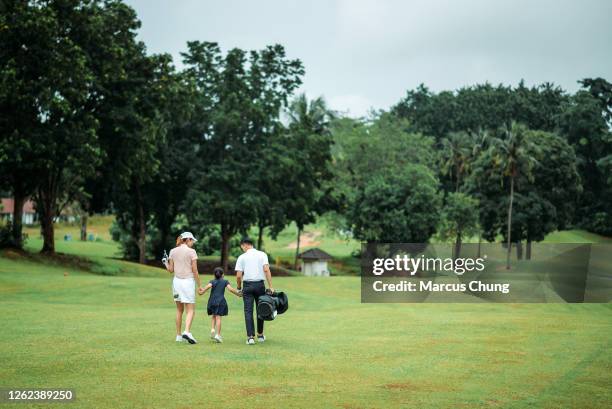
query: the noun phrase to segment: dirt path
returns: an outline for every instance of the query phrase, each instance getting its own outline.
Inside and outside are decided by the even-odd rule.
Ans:
[[[315,240],[323,233],[320,231],[315,231],[309,232],[304,231],[301,235],[300,242],[300,247],[310,247],[319,245],[320,241]],[[292,249],[296,249],[297,244],[296,240],[287,246],[287,248]]]

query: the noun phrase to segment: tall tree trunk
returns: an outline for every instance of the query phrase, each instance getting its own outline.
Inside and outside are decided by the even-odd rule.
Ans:
[[[138,217],[138,232],[137,243],[139,251],[139,264],[146,264],[146,224],[144,208],[143,200],[140,186],[137,182],[133,184],[135,185],[137,204],[136,202]]]
[[[302,227],[298,226],[297,233],[297,240],[295,256],[294,261],[294,270],[297,270],[298,268],[298,257],[300,249],[300,242],[301,232],[301,228]]]
[[[531,239],[528,238],[526,248],[526,260],[531,260],[532,248],[532,243]]]
[[[514,178],[513,174],[510,178],[511,183],[510,188],[510,198],[509,202],[507,222],[508,222],[507,229],[507,260],[506,269],[510,269],[511,245],[511,233],[512,211],[513,202],[514,188]]]
[[[43,246],[41,252],[44,253],[55,253],[54,238],[54,200],[49,196],[49,192],[45,193],[41,192],[40,197],[40,203],[38,204],[41,224],[41,229],[43,237]]]
[[[523,258],[523,246],[522,241],[518,241],[516,242],[517,254],[517,260],[522,260]]]
[[[260,223],[258,227],[259,228],[258,235],[257,248],[258,250],[262,250],[263,246],[263,232],[265,228],[266,227],[261,224],[263,223]]]
[[[14,206],[13,213],[12,230],[13,244],[16,248],[21,249],[23,245],[22,234],[22,229],[23,207],[25,200],[25,196],[22,191],[19,187],[15,187],[13,191]]]
[[[43,237],[43,246],[41,252],[44,253],[55,253],[54,240],[54,229],[53,214],[47,213],[41,216],[41,225]]]
[[[480,258],[481,254],[481,247],[482,235],[482,231],[479,230],[478,241],[477,253],[477,257]]]
[[[455,249],[454,254],[455,252],[454,258],[456,259],[460,257],[460,254],[462,242],[461,232],[459,231],[458,230],[456,238]]]
[[[228,226],[224,223],[221,223],[221,237],[222,241],[221,256],[221,265],[224,271],[227,272],[229,265],[229,243],[231,236]]]
[[[80,236],[80,240],[82,241],[86,241],[87,239],[87,230],[88,214],[86,211],[81,217]]]

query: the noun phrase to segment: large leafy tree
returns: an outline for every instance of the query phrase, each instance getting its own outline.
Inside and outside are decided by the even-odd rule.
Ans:
[[[438,162],[433,138],[411,132],[409,122],[405,120],[396,118],[388,113],[382,113],[368,121],[360,121],[347,118],[340,118],[332,123],[332,133],[334,137],[334,143],[332,150],[334,162],[335,182],[337,189],[350,201],[355,187],[363,185],[372,175],[381,172],[387,172],[413,164],[420,164],[427,167],[433,171],[437,168]]]
[[[438,190],[438,181],[434,174],[425,166],[417,164],[409,164],[391,173],[378,173],[367,179],[359,189],[347,215],[348,222],[352,229],[355,238],[368,242],[409,243],[426,243],[434,233],[438,224],[441,200]]]
[[[469,237],[477,232],[479,219],[478,212],[478,200],[465,193],[459,192],[451,192],[446,196],[444,205],[441,212],[439,234],[442,239],[455,239],[455,244],[454,257],[459,259],[460,255],[463,237]]]
[[[257,211],[267,193],[259,189],[257,170],[264,168],[267,159],[265,150],[280,124],[278,120],[281,108],[287,104],[289,95],[300,85],[303,68],[300,61],[287,59],[283,47],[279,45],[248,53],[239,49],[233,49],[223,55],[216,43],[189,42],[187,52],[183,55],[187,73],[196,85],[202,106],[197,108],[193,118],[193,128],[200,134],[199,151],[199,161],[193,167],[194,183],[189,193],[186,208],[192,219],[219,225],[221,238],[221,260],[223,268],[228,268],[230,239],[237,233],[246,229],[257,222]]]
[[[564,138],[553,132],[537,131],[530,131],[528,137],[531,141],[530,145],[537,147],[530,154],[537,159],[533,170],[534,180],[533,185],[525,185],[533,187],[533,192],[549,203],[555,209],[554,228],[560,230],[570,228],[575,222],[574,217],[579,198],[583,190],[580,176],[578,172],[577,158],[574,149]],[[524,238],[529,242],[543,240],[545,235],[551,231],[531,229],[527,229]]]
[[[99,140],[101,126],[114,126],[106,123],[105,108],[119,112],[121,105],[112,105],[108,100],[121,101],[121,97],[114,94],[116,84],[126,84],[126,65],[133,63],[131,49],[135,47],[135,30],[140,26],[134,11],[120,1],[102,1],[54,0],[56,1],[3,2],[9,23],[3,26],[7,35],[1,37],[8,42],[3,60],[3,81],[10,81],[15,87],[2,87],[3,97],[21,99],[18,108],[23,114],[23,120],[13,122],[3,135],[10,135],[21,149],[13,167],[34,182],[33,189],[44,237],[43,252],[54,252],[53,219],[60,213],[62,206],[81,194],[87,178],[94,175],[106,152]],[[14,192],[20,191],[15,182]]]
[[[0,143],[3,153],[0,163],[0,184],[12,193],[14,200],[13,224],[9,244],[22,248],[22,210],[25,199],[34,193],[36,187],[38,160],[44,156],[44,146],[40,145],[41,138],[38,136],[44,127],[43,107],[48,106],[50,90],[49,81],[38,81],[39,78],[48,77],[50,68],[46,63],[53,59],[53,34],[57,29],[57,21],[51,9],[47,7],[36,7],[27,1],[6,1],[0,2]]]
[[[611,85],[602,79],[588,79],[581,82],[589,89],[579,91],[568,101],[560,118],[560,127],[561,131],[576,152],[578,169],[581,177],[584,190],[577,210],[577,216],[581,225],[590,230],[602,234],[612,234],[612,212],[609,204],[612,199],[612,181],[609,177],[612,161],[612,135],[610,128],[612,121],[610,100],[612,100]]]
[[[192,166],[198,159],[197,147],[199,138],[190,128],[190,123],[195,107],[195,99],[194,86],[183,73],[171,73],[167,78],[164,88],[165,97],[164,99],[165,125],[167,129],[166,137],[159,146],[157,157],[160,163],[155,176],[151,183],[147,185],[147,196],[150,201],[156,235],[153,239],[152,248],[154,254],[161,255],[163,251],[174,244],[177,231],[173,231],[177,218],[182,212],[185,198],[192,180],[191,170]]]
[[[487,83],[461,88],[455,91],[442,91],[436,94],[423,85],[414,90],[409,90],[404,98],[391,109],[393,114],[410,121],[412,129],[434,137],[439,140],[445,137],[451,132],[458,132],[462,131],[474,133],[484,130],[495,130],[503,126],[510,126],[513,121],[523,123],[531,129],[553,131],[557,128],[558,119],[568,98],[567,94],[559,87],[547,83],[527,88],[522,80],[516,87],[500,85],[495,86]]]
[[[513,240],[519,242],[524,239],[527,243],[527,258],[530,259],[532,242],[542,241],[548,233],[558,229],[564,229],[572,226],[575,210],[582,188],[576,164],[576,156],[573,149],[564,138],[553,133],[541,131],[529,131],[527,138],[531,140],[531,154],[536,160],[533,170],[533,179],[524,178],[518,183],[520,186],[519,193],[516,197],[516,205],[511,229]]]
[[[77,1],[50,1],[46,2],[18,2],[8,5],[12,10],[11,21],[6,31],[20,31],[13,37],[16,41],[8,49],[8,66],[16,86],[12,91],[21,95],[22,108],[29,113],[29,125],[14,123],[12,134],[23,153],[15,167],[25,163],[35,184],[34,192],[44,238],[43,252],[54,252],[54,238],[53,219],[74,192],[84,174],[91,173],[100,155],[96,137],[97,121],[88,106],[91,100],[94,71],[90,63],[88,52],[88,36],[99,23],[96,19],[103,10],[97,2],[85,5]],[[31,28],[28,24],[34,13],[37,21]],[[23,57],[37,60],[23,61]],[[14,191],[20,190],[15,186]]]
[[[333,154],[335,194],[340,204],[336,212],[343,220],[338,227],[352,232],[354,237],[368,241],[392,240],[393,236],[400,236],[400,230],[405,229],[402,241],[410,237],[413,242],[425,242],[435,230],[436,222],[429,217],[437,218],[441,201],[437,193],[438,181],[434,169],[438,166],[433,138],[410,132],[410,123],[387,113],[380,113],[366,122],[343,118],[334,121],[332,131],[334,137]],[[424,223],[422,229],[412,223]],[[398,191],[392,190],[395,184]],[[428,214],[415,214],[421,211]],[[391,226],[395,223],[400,223],[395,227]],[[394,211],[392,206],[399,206]]]
[[[156,182],[166,181],[167,172],[172,172],[171,168],[163,170],[159,169],[167,154],[167,134],[172,125],[174,118],[171,106],[175,103],[177,90],[180,86],[176,79],[170,57],[166,55],[145,56],[141,54],[134,58],[134,66],[129,70],[131,86],[126,90],[126,114],[122,121],[115,122],[115,126],[121,131],[121,139],[114,138],[113,132],[108,133],[106,142],[113,142],[113,146],[107,146],[109,153],[108,174],[113,176],[112,197],[119,225],[130,233],[131,240],[127,241],[126,255],[133,257],[136,253],[140,263],[145,263],[148,254],[147,236],[152,224],[154,211],[172,192],[159,191],[160,186],[156,186]],[[164,220],[163,227],[172,223]],[[184,159],[189,158],[187,149]],[[189,168],[185,167],[183,173],[187,173]],[[174,187],[166,185],[169,190]]]

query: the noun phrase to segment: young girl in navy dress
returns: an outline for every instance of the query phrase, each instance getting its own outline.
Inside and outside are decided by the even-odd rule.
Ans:
[[[221,317],[228,315],[228,306],[224,295],[226,287],[231,292],[240,298],[241,294],[230,285],[228,281],[224,279],[224,270],[219,267],[214,269],[215,279],[210,281],[204,288],[202,294],[212,288],[207,307],[207,312],[209,316],[212,316],[211,321],[212,326],[211,331],[211,338],[218,343],[224,342],[221,335]]]

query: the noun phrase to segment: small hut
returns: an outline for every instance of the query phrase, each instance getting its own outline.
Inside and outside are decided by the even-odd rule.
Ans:
[[[313,248],[303,252],[297,256],[301,259],[301,269],[304,275],[309,276],[329,276],[330,274],[327,263],[327,262],[333,258],[327,253],[317,248]]]

